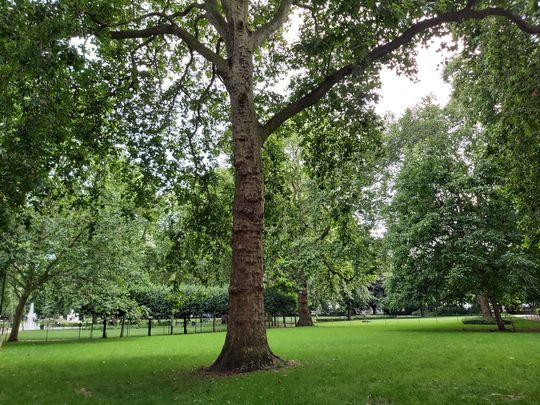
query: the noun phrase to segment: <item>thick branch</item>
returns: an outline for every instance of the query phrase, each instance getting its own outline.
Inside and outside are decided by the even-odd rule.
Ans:
[[[216,65],[219,70],[224,71],[228,69],[226,61],[220,56],[207,47],[199,41],[193,35],[183,28],[175,24],[171,23],[172,24],[162,24],[141,29],[114,31],[110,32],[111,38],[116,39],[148,38],[153,36],[174,35],[181,39],[188,47],[201,55],[209,61]]]
[[[522,31],[528,34],[533,35],[540,35],[540,26],[531,24],[526,21],[522,18],[514,14],[508,10],[499,8],[489,8],[481,10],[472,10],[469,12],[472,16],[469,18],[478,19],[483,19],[487,17],[494,16],[502,17],[512,22]]]
[[[329,233],[331,228],[330,225],[327,225],[324,229],[320,236],[319,235],[318,241],[323,241]]]
[[[217,0],[206,0],[204,3],[204,7],[206,11],[206,17],[215,28],[222,39],[225,40],[227,39],[227,35],[228,29],[227,23],[219,10]]]
[[[263,142],[286,121],[307,108],[314,105],[338,83],[355,72],[359,73],[363,71],[372,63],[383,58],[399,48],[411,42],[415,36],[428,30],[446,23],[459,22],[472,19],[480,20],[491,16],[502,17],[514,23],[520,30],[532,35],[540,35],[540,26],[533,25],[507,10],[499,8],[488,8],[480,10],[471,9],[476,1],[470,1],[464,10],[445,13],[438,16],[423,20],[413,25],[392,41],[374,48],[362,59],[354,63],[341,68],[325,78],[318,86],[302,97],[290,103],[277,113],[259,129]]]
[[[280,28],[286,22],[289,15],[290,10],[293,0],[281,0],[280,4],[273,18],[265,24],[255,30],[253,34],[252,41],[253,49],[256,49],[262,42],[268,38]]]
[[[106,24],[98,18],[95,14],[89,12],[85,13],[95,22],[99,25],[105,28],[110,28],[122,26],[127,25],[134,23],[138,23],[146,19],[154,17],[164,18],[170,21],[175,19],[175,18],[187,16],[192,10],[197,9],[203,9],[202,5],[196,3],[192,3],[183,10],[172,14],[165,14],[165,12],[150,12],[136,17],[131,19],[110,24]]]

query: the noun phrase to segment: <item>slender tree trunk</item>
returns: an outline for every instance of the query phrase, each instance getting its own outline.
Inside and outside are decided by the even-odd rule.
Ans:
[[[121,322],[121,327],[120,338],[123,338],[124,336],[125,319],[125,314],[123,317],[122,315]]]
[[[490,299],[493,309],[495,318],[497,325],[499,331],[506,331],[506,329],[504,323],[502,319],[501,313],[499,309],[499,307],[495,298],[493,295],[490,295]]]
[[[152,318],[148,318],[148,336],[151,336],[152,332]]]
[[[493,317],[491,309],[489,304],[489,300],[487,296],[483,294],[479,296],[479,302],[481,309],[482,315],[484,319],[492,319]]]
[[[313,326],[313,322],[312,320],[308,302],[308,292],[307,287],[298,291],[298,308],[299,316],[298,320],[296,324],[297,327],[306,326]]]
[[[107,338],[107,318],[104,318],[103,321],[103,326],[102,337],[103,339]]]
[[[261,152],[262,145],[254,102],[253,79],[253,55],[249,31],[247,25],[248,2],[231,2],[231,9],[229,21],[229,36],[227,44],[229,69],[225,82],[230,97],[235,177],[235,192],[233,206],[232,255],[232,270],[229,291],[229,312],[227,333],[224,346],[218,358],[209,370],[218,372],[244,372],[272,367],[280,361],[271,351],[266,338],[265,315],[263,297],[263,258],[262,237],[264,202]]]
[[[2,279],[2,285],[0,288],[0,317],[2,316],[3,310],[3,306],[5,299],[5,295],[6,285],[8,274],[8,268],[11,261],[11,259],[10,258],[4,267],[4,269]]]
[[[30,294],[29,291],[25,290],[20,297],[18,304],[16,308],[13,320],[12,327],[8,341],[10,342],[14,342],[18,341],[18,335],[21,323],[24,316],[24,310]]]
[[[183,321],[183,332],[184,334],[188,334],[188,330],[187,328],[188,324],[188,320],[186,316],[184,316]]]
[[[216,332],[216,316],[214,312],[212,320],[212,331],[215,332]]]
[[[349,322],[352,318],[352,312],[350,302],[347,307],[347,320],[349,320]]]

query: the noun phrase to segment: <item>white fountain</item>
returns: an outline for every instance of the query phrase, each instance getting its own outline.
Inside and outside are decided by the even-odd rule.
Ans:
[[[66,315],[66,320],[69,322],[74,322],[78,323],[80,321],[79,316],[79,314],[74,312],[73,308],[67,316]]]
[[[26,320],[23,326],[24,331],[25,330],[35,330],[39,329],[39,327],[36,323],[35,321],[37,317],[34,311],[34,303],[31,303],[30,306],[28,313],[26,317]]]

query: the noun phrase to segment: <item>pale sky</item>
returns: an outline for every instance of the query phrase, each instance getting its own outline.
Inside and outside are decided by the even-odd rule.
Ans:
[[[448,52],[437,52],[443,39],[441,38],[435,38],[427,48],[418,47],[418,52],[417,61],[418,69],[417,82],[413,81],[403,76],[398,76],[395,71],[385,68],[381,72],[382,87],[378,92],[380,99],[376,107],[376,111],[381,115],[390,112],[397,116],[401,115],[407,108],[412,107],[417,104],[425,97],[429,95],[433,95],[440,105],[444,105],[449,101],[451,90],[450,84],[444,82],[442,78],[442,73],[443,69],[442,64],[444,57],[449,55]]]
[[[408,108],[415,106],[426,96],[433,95],[440,105],[446,105],[450,98],[451,86],[442,80],[442,63],[445,56],[451,56],[447,51],[437,52],[443,41],[450,42],[452,40],[448,37],[432,39],[427,47],[417,46],[417,59],[418,73],[415,81],[399,75],[394,71],[384,67],[381,73],[382,88],[378,91],[380,98],[375,111],[383,117],[388,111],[398,117]],[[288,42],[292,43],[298,40],[298,32],[300,27],[301,19],[298,10],[292,15],[284,35]],[[276,86],[278,91],[286,92],[288,81],[284,81]]]

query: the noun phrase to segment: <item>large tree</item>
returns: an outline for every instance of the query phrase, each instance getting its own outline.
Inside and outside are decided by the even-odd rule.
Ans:
[[[204,130],[217,121],[203,118],[220,116],[223,104],[229,107],[229,120],[223,126],[231,125],[235,179],[235,196],[233,206],[232,256],[229,323],[226,341],[219,357],[211,368],[215,371],[247,371],[269,367],[280,361],[268,347],[264,325],[262,228],[264,207],[261,150],[265,141],[291,118],[322,101],[330,107],[350,104],[374,87],[377,81],[377,67],[383,63],[399,64],[404,70],[412,71],[412,41],[439,33],[445,24],[494,17],[514,24],[528,34],[540,34],[540,28],[527,21],[522,2],[506,1],[422,1],[412,2],[390,1],[309,1],[296,3],[292,0],[258,2],[246,0],[209,0],[191,3],[180,1],[151,1],[138,4],[121,0],[112,2],[91,2],[89,6],[80,8],[84,2],[73,2],[93,23],[89,28],[98,34],[104,55],[115,55],[141,62],[131,70],[138,77],[150,76],[154,70],[162,72],[157,84],[175,83],[163,91],[163,95],[179,96],[194,109],[183,118],[202,123],[199,133],[204,138]],[[284,26],[296,10],[301,15],[300,40],[291,46],[279,39]],[[287,101],[272,92],[272,84],[293,77],[291,97]],[[133,40],[131,52],[117,53],[126,47],[124,40]],[[196,130],[188,135],[199,135]],[[224,86],[215,80],[216,75]]]
[[[97,291],[109,288],[114,282],[119,285],[126,284],[127,279],[136,279],[135,275],[142,265],[145,251],[147,220],[136,208],[134,195],[126,184],[119,181],[119,170],[107,172],[103,167],[87,177],[92,180],[79,185],[77,189],[70,187],[72,194],[68,195],[63,187],[58,185],[56,191],[43,198],[34,197],[3,232],[0,238],[0,260],[7,263],[8,280],[18,300],[9,341],[16,341],[26,304],[34,295],[45,288],[56,286],[66,296],[78,296],[81,300]],[[66,288],[62,291],[62,287],[77,285],[76,290]]]
[[[402,308],[408,303],[421,308],[443,302],[465,301],[472,296],[489,298],[499,329],[505,330],[499,309],[503,295],[522,293],[531,285],[538,286],[538,266],[534,253],[525,251],[521,245],[523,236],[516,227],[519,216],[510,199],[501,192],[502,178],[489,160],[484,159],[485,141],[483,131],[473,128],[464,128],[446,111],[428,105],[422,109],[407,114],[398,126],[401,137],[410,142],[411,135],[423,133],[423,138],[404,150],[403,163],[395,182],[395,194],[390,207],[389,236],[392,254],[393,273],[390,279],[390,298]]]
[[[496,30],[493,29],[493,22],[485,21],[482,25],[473,27],[460,27],[460,31],[474,31],[474,34],[466,39],[467,47],[448,67],[446,72],[451,79],[454,87],[454,96],[469,107],[466,119],[472,124],[481,123],[490,142],[486,154],[504,176],[504,188],[524,214],[520,219],[520,226],[527,236],[525,242],[526,246],[540,246],[540,142],[540,50],[537,39],[516,31],[512,26],[500,27]],[[532,1],[530,5],[538,7],[538,2]],[[485,55],[482,59],[476,57],[477,53]]]

